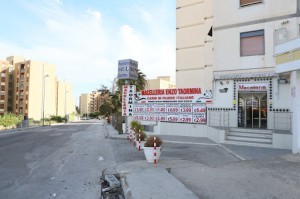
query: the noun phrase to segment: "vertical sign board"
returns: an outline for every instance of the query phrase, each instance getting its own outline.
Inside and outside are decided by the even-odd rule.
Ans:
[[[123,86],[122,97],[122,116],[133,116],[134,108],[133,110],[134,99],[134,95],[136,90],[136,86],[134,85],[125,85]]]
[[[124,59],[126,60],[119,60],[118,63],[118,79],[125,80],[137,80],[138,76],[137,72],[138,66],[138,62],[134,60],[128,59]]]

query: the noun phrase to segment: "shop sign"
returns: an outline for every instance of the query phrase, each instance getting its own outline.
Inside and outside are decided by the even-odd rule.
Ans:
[[[137,72],[138,66],[138,62],[130,59],[125,59],[127,60],[119,60],[118,63],[118,79],[127,80],[137,80],[138,76]]]
[[[253,84],[238,84],[238,90],[241,91],[266,91],[268,87],[268,84],[266,83],[257,83]]]
[[[136,91],[136,86],[132,85],[125,85],[123,86],[122,97],[122,116],[133,116],[133,111],[134,99],[134,95]]]
[[[191,123],[206,124],[207,121],[206,116],[207,116],[206,111],[207,110],[205,104],[197,103],[160,103],[144,104],[140,104],[136,103],[134,106],[134,117],[133,115],[134,120],[155,121],[177,122],[184,123]]]
[[[177,88],[173,89],[160,89],[148,90],[144,90],[140,92],[137,92],[135,97],[136,103],[212,103],[212,91],[210,90],[206,90],[202,92],[201,88]]]

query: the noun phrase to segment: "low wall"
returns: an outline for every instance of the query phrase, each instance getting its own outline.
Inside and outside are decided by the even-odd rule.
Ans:
[[[211,127],[207,125],[196,124],[180,123],[159,122],[148,122],[142,121],[144,122],[140,122],[144,125],[153,125],[154,129],[154,132],[146,132],[147,134],[168,135],[184,136],[197,137],[205,137],[210,139],[215,142],[220,143],[224,143],[225,135],[225,130],[223,130]]]

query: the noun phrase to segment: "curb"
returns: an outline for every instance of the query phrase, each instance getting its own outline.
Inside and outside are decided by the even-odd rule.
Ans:
[[[119,137],[111,136],[110,134],[109,138],[111,139],[122,140],[127,140],[127,138],[125,137]]]

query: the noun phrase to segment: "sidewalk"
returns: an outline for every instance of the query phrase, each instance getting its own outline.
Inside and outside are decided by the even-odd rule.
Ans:
[[[197,199],[198,197],[192,192],[187,188],[178,180],[166,170],[165,166],[159,163],[156,165],[148,163],[144,160],[140,160],[132,161],[120,164],[117,165],[116,169],[119,174],[124,177],[121,181],[122,182],[122,186],[126,199],[172,199],[176,198],[181,199]],[[126,140],[128,135],[124,134],[119,134],[115,131],[111,125],[107,125],[107,129],[109,133],[110,138],[120,140]],[[136,151],[131,145],[131,147],[127,145],[128,148]]]
[[[224,199],[228,198],[233,199],[248,198],[252,199],[261,198],[297,198],[300,194],[299,186],[300,172],[300,155],[292,155],[290,150],[284,150],[268,148],[230,145],[222,145],[214,142],[206,138],[164,135],[160,135],[164,142],[162,155],[156,166],[146,162],[143,152],[139,152],[126,140],[127,134],[118,134],[111,126],[107,126],[111,138],[116,140],[110,140],[118,161],[116,169],[120,173],[127,178],[122,182],[125,194],[129,198],[138,199],[143,198],[147,199],[166,198],[209,198]]]

